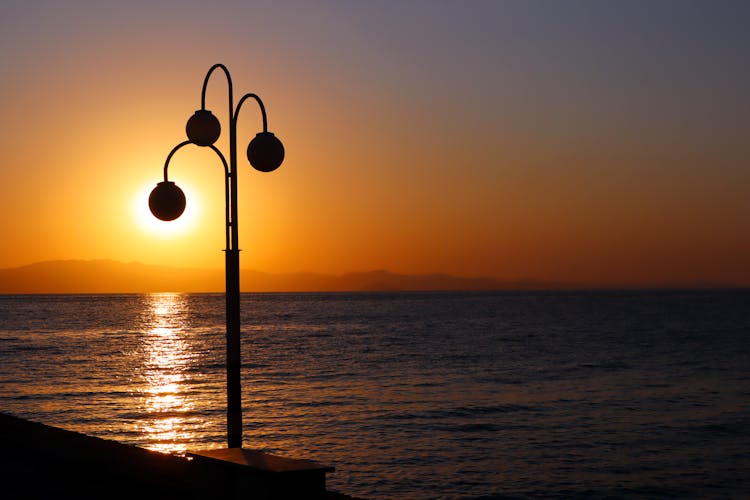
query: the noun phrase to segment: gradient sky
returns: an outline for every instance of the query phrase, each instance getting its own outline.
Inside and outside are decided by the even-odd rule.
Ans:
[[[184,147],[170,164],[170,177],[186,190],[189,206],[183,222],[160,228],[145,209],[148,192],[159,181],[167,152],[184,139],[185,120],[200,106],[200,87],[210,65],[222,61],[232,72],[236,94],[257,92],[266,103],[270,129],[284,141],[288,157],[278,172],[261,175],[241,159],[239,188],[242,267],[270,272],[308,271],[330,273],[377,269],[408,273],[440,272],[505,279],[545,279],[603,284],[716,283],[750,286],[750,2],[454,1],[127,1],[1,1],[0,6],[0,100],[4,114],[0,136],[1,268],[54,259],[105,259],[208,268],[223,267],[223,184],[220,163],[204,149]],[[239,152],[261,127],[259,112],[248,101],[239,118]],[[226,85],[218,71],[208,87],[207,106],[225,121]]]

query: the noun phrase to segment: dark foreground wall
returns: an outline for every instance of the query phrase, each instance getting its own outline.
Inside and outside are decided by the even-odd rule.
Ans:
[[[343,499],[347,497],[320,489],[306,490],[304,485],[296,485],[294,476],[254,471],[220,464],[202,463],[182,457],[163,454],[32,422],[0,413],[0,497],[37,499],[58,498],[109,499],[161,499],[176,498],[187,499],[240,498],[266,500],[277,500],[286,498]]]

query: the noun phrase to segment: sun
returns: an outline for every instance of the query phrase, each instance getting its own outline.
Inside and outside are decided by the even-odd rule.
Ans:
[[[185,209],[182,215],[178,218],[172,221],[163,221],[157,218],[151,213],[148,203],[149,196],[155,185],[147,185],[138,190],[133,199],[132,208],[135,225],[142,231],[151,235],[161,237],[173,237],[183,235],[195,229],[197,224],[198,205],[199,201],[193,190],[181,184],[180,187],[184,191],[187,201]]]

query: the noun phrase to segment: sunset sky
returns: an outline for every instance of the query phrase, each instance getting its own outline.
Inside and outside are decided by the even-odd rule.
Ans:
[[[0,6],[0,101],[4,113],[0,136],[0,268],[61,259],[100,259],[218,269],[224,266],[224,212],[222,167],[211,152],[197,147],[182,148],[170,164],[170,178],[185,190],[189,205],[183,221],[158,224],[148,211],[146,197],[161,177],[166,154],[185,137],[185,122],[200,105],[201,84],[212,63],[223,62],[232,73],[236,96],[255,91],[265,101],[270,129],[284,142],[287,158],[279,170],[265,175],[250,168],[243,154],[248,142],[261,128],[260,112],[247,101],[238,121],[241,268],[272,272],[338,273],[384,269],[400,273],[433,273],[610,284],[710,283],[750,285],[750,1],[631,1],[267,1],[1,1]],[[216,71],[208,87],[207,106],[221,119],[224,132],[217,145],[227,151],[226,82]]]

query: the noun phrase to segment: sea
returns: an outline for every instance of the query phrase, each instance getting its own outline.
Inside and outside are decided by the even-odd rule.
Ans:
[[[312,459],[337,468],[327,479],[329,489],[368,499],[673,498],[750,498],[750,290],[704,291],[483,292],[242,294],[242,392],[245,447],[296,458]],[[0,295],[0,411],[24,418],[154,450],[174,454],[225,446],[225,306],[223,294],[159,294],[134,295]]]

